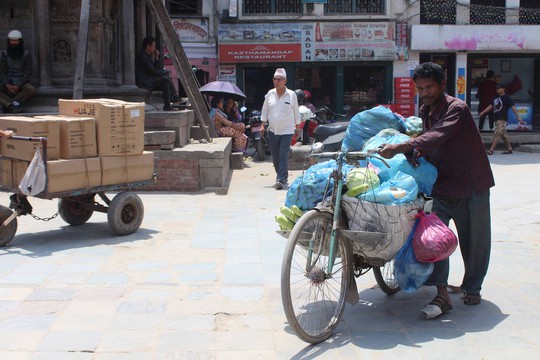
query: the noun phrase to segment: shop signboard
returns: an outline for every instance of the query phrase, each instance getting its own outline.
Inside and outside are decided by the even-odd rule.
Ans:
[[[519,51],[528,50],[536,50],[540,48],[540,38],[538,35],[538,26],[529,25],[506,25],[502,26],[478,25],[454,25],[450,26],[428,25],[413,25],[411,32],[411,49],[414,50],[478,50],[482,51],[489,50]]]
[[[317,22],[315,23],[279,23],[257,24],[222,24],[219,28],[219,56],[220,62],[247,62],[268,61],[272,62],[323,61],[391,61],[401,59],[406,59],[407,49],[407,27],[400,24],[400,33],[396,35],[396,22],[355,22],[337,23]],[[266,57],[262,56],[265,52]]]
[[[191,42],[208,43],[209,39],[209,34],[208,19],[204,18],[195,18],[191,19],[179,18],[171,18],[172,25],[176,32],[181,43],[182,42]]]
[[[300,53],[301,49],[300,44],[223,44],[219,46],[220,55],[219,56],[220,62],[226,63],[249,62],[296,62],[300,61]]]

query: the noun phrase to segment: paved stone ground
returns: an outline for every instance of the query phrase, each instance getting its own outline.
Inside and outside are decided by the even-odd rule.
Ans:
[[[285,240],[275,233],[274,216],[284,201],[286,192],[273,190],[274,173],[270,163],[248,163],[248,167],[234,173],[228,195],[141,193],[146,213],[141,229],[135,234],[123,237],[112,237],[104,214],[95,214],[87,224],[77,227],[67,226],[60,218],[41,223],[27,216],[19,218],[19,231],[10,246],[0,249],[0,360],[41,360],[238,359],[387,359],[404,358],[427,359],[479,359],[538,358],[540,354],[540,278],[536,273],[540,256],[540,217],[539,196],[540,154],[517,153],[490,156],[497,184],[492,192],[493,247],[490,271],[485,283],[482,303],[477,306],[464,306],[457,295],[453,295],[454,311],[432,322],[423,320],[419,311],[433,296],[433,289],[423,288],[414,293],[400,292],[390,297],[377,288],[371,272],[357,280],[361,301],[354,306],[347,305],[344,316],[334,337],[322,344],[311,346],[299,340],[286,323],[280,296],[280,269]],[[32,199],[35,214],[44,217],[56,213],[56,201]],[[451,283],[459,284],[462,273],[461,259],[457,251],[452,257]],[[0,193],[0,201],[7,206],[9,193]]]

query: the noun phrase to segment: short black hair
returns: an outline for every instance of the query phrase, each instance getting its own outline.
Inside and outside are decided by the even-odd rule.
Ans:
[[[413,79],[415,82],[417,78],[429,79],[433,79],[441,84],[446,77],[444,69],[439,65],[431,62],[427,62],[419,65],[414,69]]]
[[[144,38],[142,44],[142,48],[143,50],[146,49],[147,46],[153,44],[151,43],[156,42],[156,39],[153,37],[149,36]]]
[[[495,75],[493,70],[488,70],[486,74],[486,78],[490,78],[494,76]]]
[[[219,103],[222,99],[222,97],[218,96],[216,96],[212,98],[210,103],[212,108],[217,108],[217,107]]]

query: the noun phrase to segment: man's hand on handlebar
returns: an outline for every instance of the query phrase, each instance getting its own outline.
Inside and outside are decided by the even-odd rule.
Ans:
[[[394,157],[396,155],[402,153],[407,153],[413,150],[413,149],[409,144],[405,143],[400,143],[402,144],[382,144],[378,149],[378,153],[381,157],[389,159]]]

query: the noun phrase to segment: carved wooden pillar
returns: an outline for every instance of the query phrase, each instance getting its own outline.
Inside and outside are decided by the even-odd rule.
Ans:
[[[49,0],[35,0],[35,7],[34,20],[37,25],[34,29],[36,38],[37,39],[36,44],[39,47],[37,52],[39,56],[38,62],[39,66],[39,77],[41,86],[51,86],[51,74],[50,39],[49,35],[50,31],[49,21],[50,17],[49,10]]]
[[[134,41],[135,37],[134,24],[134,5],[133,0],[122,0],[122,34],[123,38],[122,45],[122,54],[124,73],[123,83],[126,85],[135,85],[135,73],[134,60],[136,52],[136,49]]]

